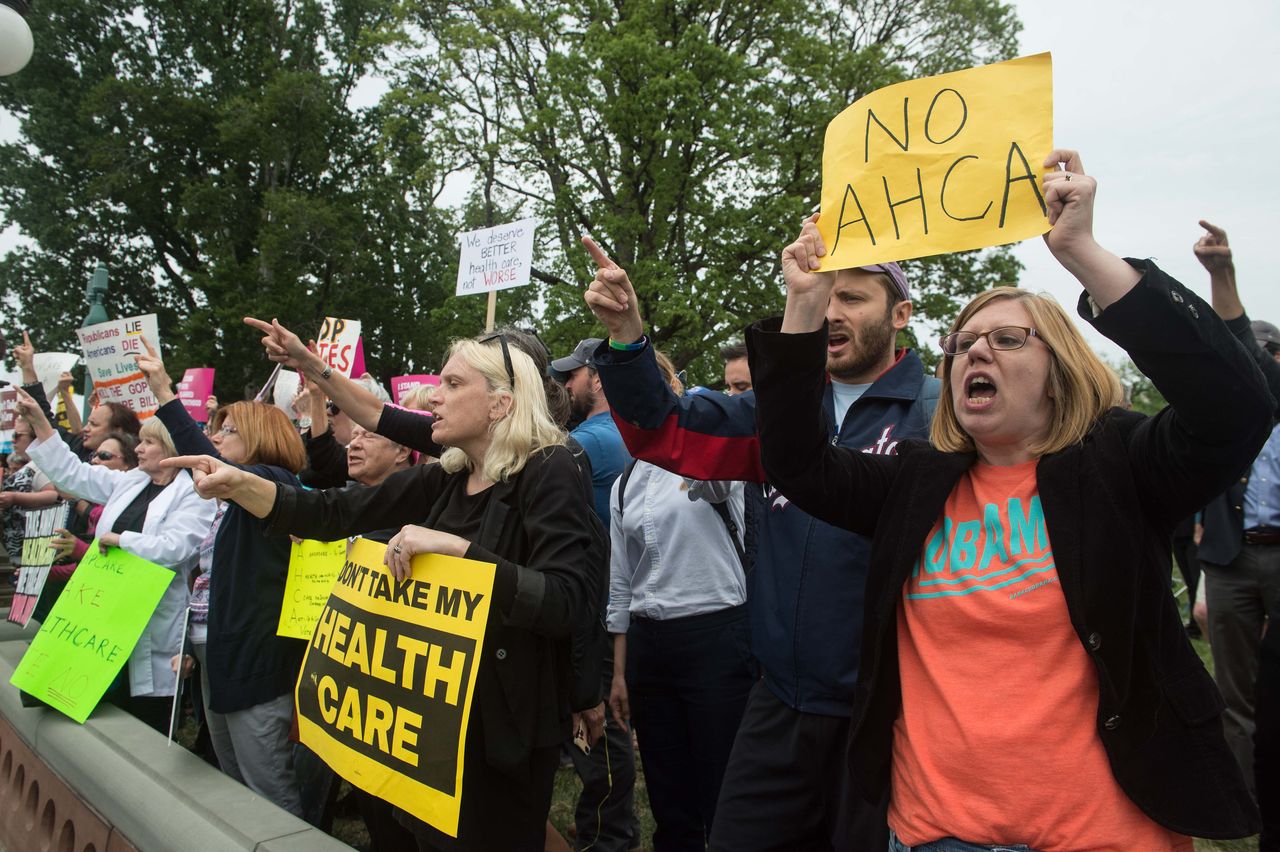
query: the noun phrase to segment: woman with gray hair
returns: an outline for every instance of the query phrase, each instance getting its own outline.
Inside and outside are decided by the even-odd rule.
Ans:
[[[127,665],[127,683],[114,685],[105,698],[157,730],[167,732],[174,689],[169,660],[182,649],[184,614],[188,603],[187,570],[195,563],[199,546],[213,519],[214,505],[196,495],[189,474],[160,466],[161,461],[177,454],[167,429],[155,418],[147,420],[140,429],[136,469],[117,470],[80,461],[58,435],[33,398],[19,388],[17,412],[31,426],[36,438],[27,452],[59,490],[104,506],[96,529],[99,548],[117,547],[174,571],[174,575],[133,650]]]

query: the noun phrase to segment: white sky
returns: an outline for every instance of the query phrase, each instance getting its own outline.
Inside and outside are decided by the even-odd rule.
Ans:
[[[1190,250],[1202,231],[1197,224],[1202,217],[1226,229],[1234,252],[1241,295],[1251,316],[1280,323],[1280,290],[1274,279],[1280,269],[1280,207],[1269,188],[1280,184],[1280,166],[1271,156],[1269,139],[1280,134],[1280,74],[1275,66],[1280,35],[1280,5],[1266,0],[1215,0],[1207,3],[1106,0],[1075,0],[1065,5],[1036,0],[1016,0],[1023,26],[1021,54],[1052,51],[1054,68],[1054,144],[1080,150],[1086,171],[1099,181],[1094,233],[1103,246],[1121,255],[1153,258],[1164,270],[1207,298],[1207,275]],[[1025,241],[1014,249],[1026,267],[1020,285],[1048,291],[1071,310],[1081,288],[1053,259],[1040,239]],[[1119,350],[1090,333],[1091,342],[1110,354]]]
[[[1086,169],[1100,181],[1095,231],[1100,243],[1119,254],[1150,257],[1184,283],[1207,296],[1207,276],[1190,253],[1203,217],[1227,229],[1234,252],[1242,295],[1251,316],[1280,323],[1280,289],[1272,281],[1280,266],[1280,208],[1268,187],[1280,187],[1280,166],[1270,153],[1269,139],[1280,136],[1280,76],[1275,67],[1280,39],[1280,4],[1259,0],[1217,0],[1207,4],[1183,0],[1076,0],[1066,5],[1040,0],[1013,0],[1023,24],[1020,53],[1053,52],[1055,144],[1080,149]],[[1050,291],[1069,309],[1079,294],[1079,285],[1056,264],[1039,238],[1020,243],[1014,250],[1026,266],[1021,286]],[[0,138],[15,138],[16,121],[0,109]],[[18,240],[15,227],[0,233],[0,252],[7,252]],[[1098,348],[1114,355],[1119,350],[1087,331]]]

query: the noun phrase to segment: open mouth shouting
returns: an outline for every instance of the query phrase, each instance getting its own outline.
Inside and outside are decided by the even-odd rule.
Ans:
[[[997,389],[995,383],[988,375],[981,373],[973,373],[966,377],[965,383],[966,399],[966,406],[971,409],[981,409],[990,406],[997,394]]]
[[[849,336],[843,332],[835,331],[831,331],[828,336],[827,345],[827,350],[830,355],[841,351],[849,344],[850,340]]]

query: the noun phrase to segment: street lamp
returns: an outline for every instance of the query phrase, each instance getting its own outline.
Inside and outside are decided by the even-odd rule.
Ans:
[[[24,0],[0,0],[0,76],[7,76],[18,72],[26,66],[33,54],[33,37],[25,19],[30,5]]]
[[[110,319],[103,302],[108,292],[108,271],[105,265],[99,262],[85,290],[85,297],[90,307],[81,327],[84,328],[106,322]],[[93,380],[86,366],[83,413],[82,418],[87,421],[90,412],[89,401],[93,391]],[[0,0],[1,3],[9,0]]]

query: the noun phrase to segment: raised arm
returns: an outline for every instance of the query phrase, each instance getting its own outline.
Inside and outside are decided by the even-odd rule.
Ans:
[[[262,343],[270,359],[306,375],[307,382],[317,387],[355,422],[370,431],[376,431],[383,404],[378,398],[360,384],[333,370],[294,333],[275,320],[269,322],[245,316],[244,323],[263,333]]]
[[[172,383],[161,357],[148,340],[144,336],[143,341],[146,353],[134,357],[159,405],[156,415],[168,430],[175,447],[180,455],[197,456],[207,455],[221,460],[220,455],[199,423],[192,418],[186,408],[176,396],[172,389]]]
[[[105,503],[120,483],[121,472],[80,461],[58,435],[34,398],[23,389],[18,389],[17,412],[32,428],[36,439],[28,449],[29,456],[57,488],[96,503]],[[52,505],[51,500],[41,505]]]
[[[1046,157],[1044,168],[1061,166],[1061,170],[1050,172],[1043,177],[1044,197],[1052,229],[1044,235],[1045,241],[1057,261],[1081,283],[1099,310],[1104,310],[1132,290],[1142,277],[1140,272],[1120,257],[1101,247],[1094,238],[1092,228],[1096,181],[1085,173],[1079,152],[1068,149],[1056,149]]]

